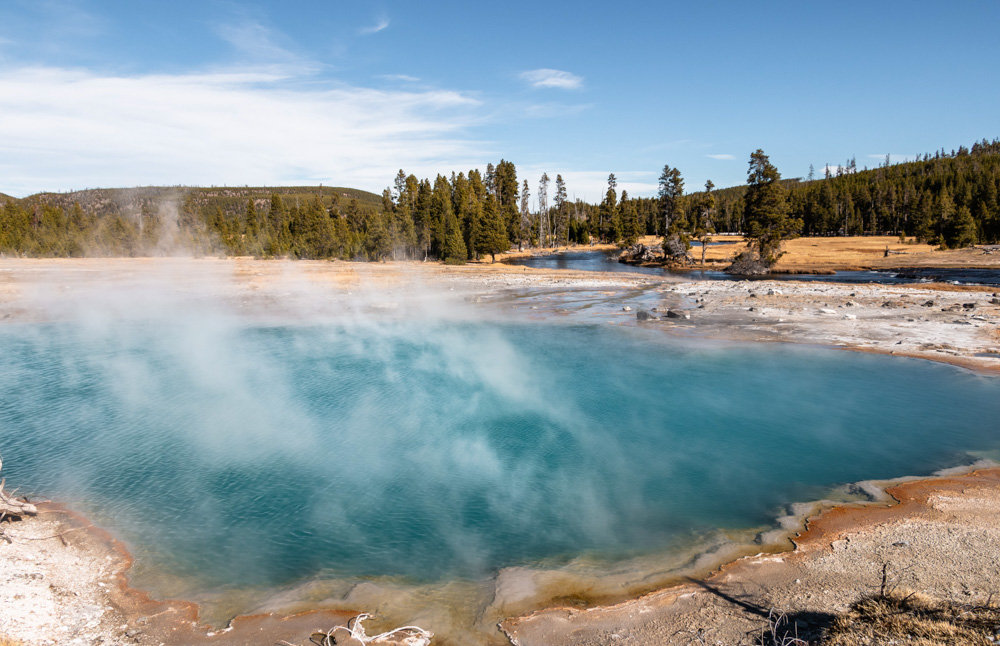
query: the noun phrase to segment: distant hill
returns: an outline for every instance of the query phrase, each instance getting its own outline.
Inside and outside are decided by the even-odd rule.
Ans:
[[[0,193],[0,203],[3,203],[9,201],[13,201],[17,199],[4,193]]]
[[[181,250],[191,254],[216,253],[314,257],[321,241],[323,257],[355,257],[360,253],[362,238],[347,229],[366,229],[368,222],[382,211],[382,196],[365,191],[342,187],[149,187],[80,190],[66,193],[39,193],[20,199],[0,200],[0,254],[36,256],[117,256],[160,255]]]
[[[251,197],[259,208],[269,203],[272,195],[279,194],[284,202],[291,205],[312,200],[317,196],[322,196],[324,203],[337,202],[346,204],[355,198],[361,207],[375,208],[381,205],[381,196],[362,190],[343,187],[173,187],[149,187],[90,189],[65,193],[38,193],[18,201],[24,206],[41,204],[69,210],[78,202],[83,210],[99,217],[140,212],[144,208],[152,208],[166,202],[190,204],[202,211],[215,211],[218,206],[227,215],[244,211]]]

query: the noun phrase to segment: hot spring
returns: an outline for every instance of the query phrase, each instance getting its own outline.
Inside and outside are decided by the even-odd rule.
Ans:
[[[654,564],[699,544],[767,529],[791,502],[820,499],[841,483],[930,473],[1000,449],[995,427],[1000,387],[998,380],[930,362],[778,345],[717,344],[673,338],[659,330],[553,320],[387,316],[278,321],[196,311],[192,314],[89,318],[0,325],[0,437],[8,480],[26,491],[69,503],[123,539],[138,558],[133,578],[154,592],[198,599],[216,620],[273,603],[294,606],[308,596],[331,604],[364,582],[395,590],[486,586],[501,569],[516,566],[552,572],[586,563],[589,572],[612,572],[623,563]],[[389,593],[383,610],[407,624],[439,600],[431,594],[394,609]]]

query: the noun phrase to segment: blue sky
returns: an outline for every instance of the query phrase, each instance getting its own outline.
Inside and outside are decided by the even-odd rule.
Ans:
[[[762,147],[786,178],[856,158],[859,166],[876,166],[888,154],[896,159],[1000,136],[1000,1],[988,0],[955,3],[884,0],[869,2],[731,2],[507,3],[298,0],[272,1],[0,0],[0,191],[20,196],[39,191],[139,185],[343,185],[380,192],[400,168],[424,178],[511,159],[536,194],[540,173],[564,174],[571,195],[598,201],[610,171],[631,194],[652,195],[664,163],[681,169],[690,192],[711,178],[718,187],[743,183],[750,152]]]

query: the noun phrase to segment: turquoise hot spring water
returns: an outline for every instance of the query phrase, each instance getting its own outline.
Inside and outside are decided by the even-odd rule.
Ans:
[[[0,439],[7,479],[22,491],[69,503],[126,541],[145,572],[157,572],[190,593],[234,588],[281,589],[315,578],[391,580],[402,586],[488,579],[506,566],[557,568],[582,556],[608,564],[664,552],[716,531],[766,527],[792,502],[819,499],[840,483],[930,473],[1000,449],[1000,379],[923,361],[773,344],[719,344],[672,338],[661,331],[586,323],[420,320],[257,322],[233,316],[140,318],[116,320],[4,324],[0,329]]]

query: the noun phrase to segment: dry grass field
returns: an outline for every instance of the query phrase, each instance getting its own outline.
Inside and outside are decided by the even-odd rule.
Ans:
[[[867,236],[863,237],[801,237],[782,244],[783,254],[774,269],[779,272],[807,272],[860,269],[936,267],[1000,268],[1000,252],[990,253],[981,248],[945,250],[909,239],[904,244],[895,236]],[[730,236],[713,236],[712,240],[718,242],[731,241],[731,244],[713,245],[706,250],[706,261],[717,266],[728,262],[747,247],[741,238]],[[646,245],[659,244],[660,238],[648,236],[641,241]],[[695,247],[690,252],[696,261],[700,261],[700,248]]]

